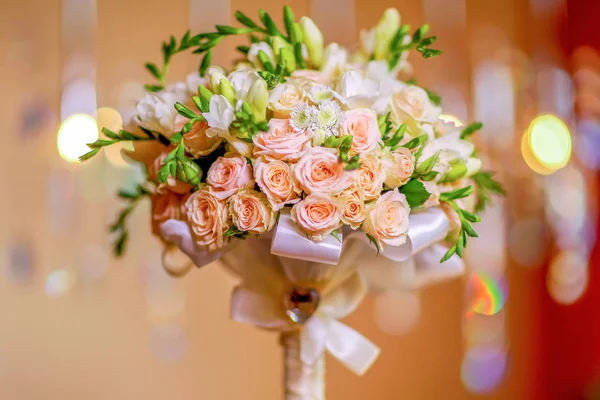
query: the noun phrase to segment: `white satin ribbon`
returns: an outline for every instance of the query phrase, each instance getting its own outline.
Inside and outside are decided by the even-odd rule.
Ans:
[[[300,330],[300,356],[302,362],[311,365],[317,362],[326,350],[357,374],[363,374],[379,355],[379,348],[359,333],[338,320],[350,314],[360,303],[366,294],[367,287],[360,274],[356,270],[341,281],[335,275],[329,275],[327,282],[315,286],[320,296],[319,305],[315,312],[304,325],[298,325],[292,322],[286,314],[284,307],[284,296],[289,295],[295,282],[290,282],[286,274],[275,268],[266,265],[261,261],[253,265],[247,264],[246,268],[253,272],[244,275],[241,285],[234,290],[231,303],[231,318],[239,322],[251,324],[260,328],[285,332]],[[333,274],[345,268],[332,267]],[[240,262],[243,260],[235,260],[230,258],[228,262]],[[267,288],[263,282],[270,282]],[[327,265],[320,265],[327,269]]]
[[[280,213],[278,224],[274,230],[273,239],[271,247],[271,253],[278,256],[289,258],[334,265],[338,264],[342,251],[342,232],[339,233],[340,241],[330,235],[322,241],[316,242],[308,238],[300,229],[296,223],[292,221],[289,210],[284,209]]]

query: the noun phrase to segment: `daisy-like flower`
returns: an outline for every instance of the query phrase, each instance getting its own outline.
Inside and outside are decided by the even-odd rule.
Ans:
[[[291,112],[290,125],[298,132],[311,128],[315,121],[316,113],[314,108],[304,102],[294,106]]]
[[[328,100],[332,100],[334,96],[333,92],[327,85],[319,84],[312,87],[309,92],[309,98],[312,102],[316,104],[320,104]]]
[[[315,125],[317,129],[322,129],[325,131],[336,133],[343,116],[342,110],[339,104],[332,100],[328,100],[321,103],[316,113],[315,120]]]

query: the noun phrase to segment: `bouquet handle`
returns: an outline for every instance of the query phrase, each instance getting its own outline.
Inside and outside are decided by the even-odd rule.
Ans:
[[[314,364],[308,364],[303,362],[300,355],[301,351],[300,331],[282,332],[280,339],[284,354],[284,400],[325,400],[325,365],[324,354],[317,359]]]

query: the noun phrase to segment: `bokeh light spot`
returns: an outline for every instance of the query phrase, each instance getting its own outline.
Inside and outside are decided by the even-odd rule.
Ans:
[[[533,155],[544,168],[555,171],[565,166],[569,161],[571,154],[571,134],[566,124],[557,117],[553,115],[542,115],[535,118],[531,123],[528,130],[528,141]]]
[[[65,294],[71,290],[75,283],[75,277],[68,270],[64,269],[59,269],[49,274],[46,280],[45,287],[45,291],[48,296],[57,297]]]
[[[92,116],[85,114],[75,114],[64,120],[59,129],[57,139],[57,145],[60,157],[69,162],[78,162],[79,157],[91,150],[85,144],[95,142],[98,138],[98,127],[96,121]]]
[[[503,379],[506,367],[506,353],[503,347],[491,347],[483,346],[481,347],[474,347],[470,349],[465,353],[461,368],[461,376],[463,384],[471,393],[482,394],[491,392]]]

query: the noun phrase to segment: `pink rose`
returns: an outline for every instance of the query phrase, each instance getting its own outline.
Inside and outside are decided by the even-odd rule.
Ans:
[[[276,119],[274,118],[269,121],[269,131],[260,133],[253,136],[254,147],[254,156],[264,156],[268,159],[279,160],[291,162],[297,161],[309,146],[313,134],[308,130],[298,132],[290,125],[288,119]]]
[[[362,228],[364,232],[372,236],[378,243],[381,248],[385,244],[395,246],[403,245],[406,241],[409,222],[410,209],[404,194],[399,193],[398,189],[394,189],[393,191],[389,191],[380,197],[375,203],[368,206],[366,219],[363,223]]]
[[[410,85],[402,89],[393,93],[391,103],[392,114],[396,123],[410,122],[410,120],[433,123],[436,121],[441,113],[441,108],[432,103],[426,91],[418,86]]]
[[[192,155],[192,157],[197,158],[210,154],[221,144],[222,138],[217,136],[210,138],[206,135],[206,132],[209,128],[207,121],[200,121],[193,124],[190,131],[183,135],[184,144],[186,151]]]
[[[361,225],[366,216],[366,207],[364,202],[358,192],[354,190],[354,192],[342,197],[338,200],[342,203],[344,208],[343,210],[342,221],[353,229],[358,229]]]
[[[308,82],[321,84],[328,85],[329,83],[329,79],[327,75],[320,71],[314,70],[297,70],[291,73],[291,78],[297,80],[301,82]]]
[[[298,104],[302,103],[305,97],[304,91],[300,86],[287,83],[279,85],[272,90],[269,99],[268,108],[273,111],[273,118],[288,118],[293,108]]]
[[[344,166],[340,163],[334,149],[330,149],[322,147],[315,147],[304,154],[298,162],[298,163],[292,166],[293,177],[298,184],[307,194],[316,193],[326,193],[331,195],[339,193],[348,188],[352,183],[352,179],[355,175],[354,171],[350,172],[344,170]]]
[[[384,181],[386,180],[386,173],[379,158],[372,155],[361,158],[361,165],[356,174],[356,179],[354,184],[364,200],[368,201],[378,198],[383,188]]]
[[[276,220],[275,214],[268,200],[264,194],[254,190],[242,190],[228,199],[229,210],[231,214],[233,222],[239,230],[256,234],[260,234],[272,229]]]
[[[152,229],[153,234],[161,237],[160,225],[170,219],[181,219],[181,197],[173,192],[167,191],[163,194],[156,194],[151,196]]]
[[[385,184],[391,188],[399,187],[407,183],[414,171],[415,166],[414,163],[414,157],[408,148],[401,147],[393,152],[386,154],[382,157],[382,164],[386,174]]]
[[[340,227],[342,223],[341,220],[343,212],[339,202],[326,195],[316,193],[308,196],[305,199],[293,206],[291,213],[291,217],[308,236],[312,240],[322,240],[327,236]]]
[[[279,160],[267,161],[262,158],[258,158],[254,163],[254,175],[256,182],[275,210],[279,210],[288,204],[294,204],[300,201],[301,190],[297,188],[292,179],[291,175],[290,166],[284,162]]]
[[[359,154],[366,153],[375,150],[381,139],[381,133],[378,126],[377,115],[373,110],[362,108],[358,108],[350,111],[346,111],[340,126],[340,135],[352,135],[353,139],[352,145],[350,150],[352,153]]]
[[[148,180],[157,184],[157,192],[162,193],[169,191],[179,194],[184,194],[189,192],[193,187],[191,184],[182,182],[170,175],[168,177],[166,183],[159,183],[158,178],[158,172],[164,165],[164,160],[168,154],[173,148],[171,147],[155,158],[153,162],[147,166],[147,170]]]
[[[217,199],[222,200],[232,195],[242,188],[253,184],[252,170],[245,157],[241,156],[228,156],[226,153],[226,157],[220,157],[215,160],[208,170],[206,181],[210,186],[210,191]]]
[[[215,251],[223,247],[225,243],[223,235],[228,230],[228,211],[225,201],[221,201],[211,194],[204,188],[193,193],[188,199],[186,203],[187,217],[191,232],[193,238],[198,245],[205,247],[210,251]]]

